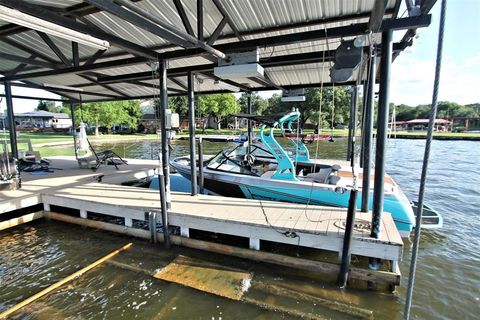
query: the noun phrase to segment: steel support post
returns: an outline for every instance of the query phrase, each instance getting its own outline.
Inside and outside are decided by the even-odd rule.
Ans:
[[[4,83],[7,111],[8,119],[9,135],[10,139],[11,153],[14,158],[18,160],[18,152],[16,134],[16,126],[14,117],[13,104],[12,94],[11,89],[11,85],[9,81],[7,81]]]
[[[194,93],[194,81],[193,74],[190,70],[187,75],[188,89],[188,95],[189,117],[189,144],[190,152],[191,174],[191,192],[192,196],[197,195],[197,175],[196,158],[195,149],[196,151],[195,138],[195,116]]]
[[[253,141],[253,122],[252,120],[248,120],[248,152],[250,152],[251,145]],[[251,115],[253,114],[253,110],[251,100],[251,94],[248,94],[247,99],[247,114]]]
[[[167,114],[168,104],[167,81],[167,68],[166,61],[162,60],[159,64],[159,68],[160,90],[160,118],[161,140],[161,152],[162,166],[165,184],[165,191],[167,207],[169,209],[171,206],[170,181],[169,168],[169,143],[170,133],[168,128],[167,130]]]
[[[362,149],[363,151],[362,156],[363,170],[362,189],[361,212],[368,212],[369,208],[370,181],[371,169],[372,142],[373,136],[373,127],[374,105],[374,96],[376,68],[376,54],[374,53],[370,58],[368,69],[368,76],[367,84],[364,91],[365,97],[364,114],[365,112],[364,120],[363,141]]]
[[[79,155],[78,156],[77,140],[77,136],[75,124],[75,108],[73,103],[70,103],[70,107],[72,123],[72,134],[74,145],[74,151],[76,159],[78,159]]]
[[[204,194],[204,184],[203,165],[203,152],[202,137],[199,137],[198,144],[198,158],[199,178],[199,188],[200,194]]]
[[[380,77],[379,98],[377,124],[377,134],[375,160],[375,172],[374,185],[373,204],[372,227],[371,236],[379,239],[381,231],[381,220],[383,211],[384,197],[385,156],[385,152],[387,139],[387,134],[389,107],[389,93],[390,71],[392,56],[392,30],[387,30],[382,33],[381,53],[382,52],[380,71]]]
[[[345,229],[343,246],[341,263],[340,270],[337,282],[340,287],[345,288],[347,284],[349,267],[351,262],[351,244],[353,232],[356,210],[357,190],[353,189],[350,193],[349,204],[347,213],[347,217]]]

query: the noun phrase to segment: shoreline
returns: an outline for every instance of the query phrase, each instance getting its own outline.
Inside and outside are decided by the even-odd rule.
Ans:
[[[91,139],[90,141],[97,144],[100,143],[125,142],[131,142],[153,140],[158,140],[158,137],[124,137],[119,136],[119,138],[99,139]],[[201,137],[204,141],[220,142],[232,140],[238,137],[238,135],[224,134],[226,135],[218,134],[207,134],[203,135],[196,135],[197,138]],[[480,135],[478,136],[434,135],[433,140],[459,141],[480,141]],[[47,142],[34,144],[31,146],[38,148],[47,147],[68,146],[73,144],[73,139],[70,141],[65,141]],[[420,134],[416,135],[408,134],[397,134],[395,135],[390,135],[387,139],[412,139],[417,140],[422,139],[426,139],[426,135]],[[189,135],[178,135],[173,138],[173,140],[188,140]],[[346,135],[334,135],[334,138],[346,138]]]

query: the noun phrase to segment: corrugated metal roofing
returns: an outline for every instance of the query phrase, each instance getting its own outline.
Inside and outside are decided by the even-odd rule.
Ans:
[[[227,24],[220,35],[228,38],[218,40],[215,44],[226,43],[235,43],[239,41],[234,35],[234,27],[241,33],[250,33],[243,36],[244,40],[263,38],[348,25],[367,22],[376,0],[217,0],[204,0],[204,34],[207,39],[215,30],[223,17],[215,2],[219,3],[222,9],[226,11],[232,21],[232,25]],[[182,49],[157,36],[136,26],[110,13],[90,11],[83,18],[106,32],[136,44],[162,52]],[[28,79],[37,84],[45,83],[72,86],[80,86],[88,92],[109,95],[118,96],[118,91],[132,97],[146,96],[153,93],[153,89],[145,86],[128,83],[116,83],[103,86],[94,83],[84,86],[89,81],[85,76],[85,71],[77,74],[52,75]],[[325,62],[323,76],[321,71],[322,63],[317,62],[286,66],[266,67],[265,72],[274,83],[281,86],[317,84],[322,81],[331,81],[328,76],[330,64]],[[308,41],[289,45],[258,47],[260,57],[267,60],[272,57],[314,52],[319,53],[328,49],[335,50],[341,39],[337,38],[328,40]],[[137,5],[181,30],[185,29],[173,1],[157,0],[136,1]],[[60,64],[60,60],[34,30],[8,36],[9,38],[37,51]],[[145,62],[136,64],[87,71],[88,77],[105,76],[112,76],[151,71],[151,67]],[[91,6],[79,0],[26,0],[33,4],[59,8],[67,11],[73,6],[89,9]],[[212,61],[201,56],[168,60],[168,68],[176,68],[212,64]],[[113,45],[105,54],[94,62],[99,63],[134,57],[122,49]],[[197,0],[181,0],[187,17],[195,33],[197,24]],[[201,84],[196,80],[196,90],[205,91],[224,90],[213,83],[215,79],[205,74],[200,74]],[[71,41],[51,36],[54,42],[67,58],[72,59]],[[186,87],[186,76],[177,76],[167,83],[173,94]],[[0,37],[0,51],[24,57],[30,57],[29,53],[2,42]],[[79,44],[79,53],[81,61],[85,61],[98,50]],[[323,19],[331,19],[325,24],[318,23],[275,31],[270,29],[295,24],[317,22]],[[0,74],[12,69],[20,63],[1,60],[0,65]],[[84,100],[106,99],[104,95],[82,94]],[[399,0],[388,0],[387,9],[391,12]],[[29,67],[29,72],[47,70],[39,67]],[[148,84],[153,83],[151,79],[147,78],[141,81]],[[374,36],[375,42],[380,43],[380,37]],[[76,97],[77,93],[67,93]],[[384,18],[391,17],[387,13]],[[364,15],[359,18],[354,15]]]

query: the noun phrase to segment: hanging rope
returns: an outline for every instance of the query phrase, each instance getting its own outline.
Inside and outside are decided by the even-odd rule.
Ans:
[[[446,9],[446,0],[442,0],[438,40],[437,48],[436,63],[434,84],[432,97],[432,101],[424,155],[423,164],[420,183],[417,213],[413,247],[410,268],[408,285],[404,313],[404,319],[409,320],[410,314],[414,284],[416,269],[418,252],[421,230],[421,223],[423,212],[424,195],[430,154],[431,145],[435,120],[437,111],[438,101],[438,93],[440,81],[440,76],[442,56]]]

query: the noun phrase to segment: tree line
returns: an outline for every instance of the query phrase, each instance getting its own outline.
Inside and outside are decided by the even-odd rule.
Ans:
[[[269,98],[264,98],[257,93],[251,93],[251,102],[254,115],[286,113],[294,107],[299,109],[301,116],[299,120],[301,128],[309,124],[326,129],[347,124],[349,116],[351,92],[349,87],[328,87],[321,90],[317,88],[311,88],[305,89],[305,102],[281,102],[281,94],[274,94]],[[85,103],[77,106],[75,111],[76,127],[81,120],[95,129],[97,134],[100,127],[109,128],[115,125],[121,125],[127,128],[136,129],[142,117],[139,100],[128,100],[96,103]],[[223,94],[196,95],[195,108],[196,117],[202,119],[212,118],[217,125],[217,129],[223,128],[233,121],[232,115],[239,113],[247,113],[247,105],[248,93],[242,93],[238,99],[232,93],[221,93]],[[480,103],[465,105],[446,101],[439,102],[437,118],[451,119],[464,117],[469,118],[480,118]],[[404,104],[395,105],[391,102],[390,107],[391,116],[395,110],[396,121],[406,121],[414,119],[429,117],[430,105],[409,106]],[[169,97],[169,107],[183,118],[188,117],[188,98],[184,96]],[[53,102],[40,101],[36,110],[44,110],[52,112],[63,112],[71,115],[69,105],[56,106]],[[154,104],[158,119],[159,101],[155,100]],[[362,97],[359,95],[359,110],[362,110]],[[375,100],[375,114],[377,110],[377,104]]]

